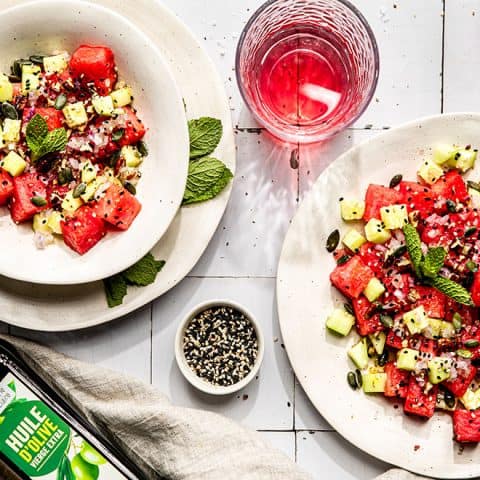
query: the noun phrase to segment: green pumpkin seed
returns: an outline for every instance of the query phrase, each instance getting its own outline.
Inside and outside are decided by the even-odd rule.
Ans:
[[[355,316],[354,311],[352,305],[348,303],[344,303],[344,307],[345,311],[351,315]]]
[[[388,352],[386,349],[378,358],[378,365],[380,366],[384,366],[388,361]]]
[[[385,326],[387,328],[392,328],[394,324],[393,318],[391,316],[387,315],[380,315],[380,321],[384,327]]]
[[[461,315],[456,312],[453,314],[452,323],[454,327],[454,328],[457,332],[461,330],[463,325],[463,320],[461,316]]]
[[[393,188],[400,184],[403,178],[403,175],[399,174],[396,174],[391,180],[389,186],[391,188]]]
[[[453,201],[449,199],[446,201],[446,205],[449,212],[454,213],[455,213],[457,209],[456,207],[456,203]]]
[[[43,59],[47,56],[45,55],[31,55],[29,58],[30,61],[35,64],[43,66]]]
[[[66,167],[61,169],[58,173],[58,181],[60,185],[64,185],[71,182],[73,179],[73,175],[72,171],[70,167]]]
[[[19,117],[16,109],[11,103],[7,102],[3,102],[1,106],[2,113],[4,117],[13,120],[18,120]]]
[[[477,229],[476,227],[468,227],[465,231],[464,236],[467,237],[471,236],[476,233]]]
[[[47,202],[45,198],[40,196],[35,196],[31,198],[31,203],[38,207],[41,207],[47,205]]]
[[[137,144],[137,148],[142,157],[144,157],[148,156],[149,150],[148,152],[148,148],[145,142],[141,140]]]
[[[56,110],[62,110],[65,106],[67,102],[67,97],[66,95],[62,93],[56,98],[54,106]]]
[[[361,372],[358,368],[355,370],[357,385],[360,387],[364,386],[363,385],[363,380]]]
[[[135,185],[134,185],[130,182],[126,181],[125,183],[124,181],[124,186],[126,190],[130,192],[132,195],[136,195],[136,189]]]
[[[468,260],[466,263],[466,267],[472,272],[477,272],[478,270],[478,265],[474,262],[472,260]]]
[[[472,358],[473,355],[471,351],[463,349],[460,349],[456,351],[456,353],[457,355],[462,357],[468,359]]]
[[[480,183],[468,180],[467,183],[468,187],[473,189],[479,192],[480,192]]]
[[[328,237],[326,243],[326,248],[328,252],[333,252],[337,247],[339,243],[340,239],[340,233],[338,229],[335,229]]]
[[[125,131],[125,129],[121,128],[112,133],[112,140],[116,142],[117,142],[123,138]]]
[[[342,265],[349,261],[351,257],[348,255],[344,255],[337,259],[337,265]]]
[[[347,373],[347,381],[350,386],[353,390],[356,390],[358,387],[357,378],[355,373],[351,371]]]
[[[479,346],[480,344],[480,343],[478,340],[474,339],[471,339],[464,342],[465,347],[470,348],[474,348]]]
[[[11,83],[20,83],[21,81],[21,77],[14,75],[10,74],[9,76],[8,74],[8,78]]]
[[[12,66],[11,69],[12,74],[16,76],[21,78],[22,76],[22,66],[25,65],[30,65],[33,63],[28,59],[18,59],[14,61]]]
[[[449,391],[445,390],[444,395],[444,401],[447,407],[450,408],[454,408],[455,406],[455,396]]]
[[[112,154],[107,163],[111,168],[115,168],[116,165],[120,156],[120,149]]]
[[[73,191],[72,195],[74,199],[75,198],[78,198],[83,194],[85,193],[87,187],[86,183],[85,183],[81,182],[83,183],[78,184]]]

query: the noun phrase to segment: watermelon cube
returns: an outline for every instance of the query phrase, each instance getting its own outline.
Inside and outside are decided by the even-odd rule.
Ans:
[[[127,230],[141,210],[141,204],[132,194],[122,187],[116,185],[112,185],[107,190],[104,197],[99,200],[95,208],[97,215],[106,222],[121,230]]]
[[[469,365],[467,371],[463,371],[457,370],[458,376],[453,380],[447,381],[442,384],[453,393],[456,397],[462,397],[475,377],[477,372],[477,370],[473,365]]]
[[[454,201],[465,202],[469,197],[466,183],[460,174],[455,170],[451,170],[443,176],[431,186],[432,193],[436,197],[440,197],[444,199],[448,199]]]
[[[419,384],[416,378],[412,376],[410,379],[404,405],[404,412],[426,418],[432,417],[435,409],[438,386],[434,386],[425,394],[424,387]]]
[[[14,189],[13,179],[8,172],[3,171],[5,170],[0,169],[0,206],[6,205],[8,201],[11,197],[13,195]]]
[[[397,368],[394,362],[388,362],[385,366],[385,372],[387,375],[387,379],[384,392],[385,396],[390,397],[395,397],[406,398],[409,384],[410,372],[403,370]]]
[[[358,256],[354,256],[345,263],[337,266],[330,276],[331,283],[346,296],[350,298],[358,298],[363,291],[367,286],[370,280],[374,278],[374,274],[370,268],[366,266]]]
[[[399,190],[403,197],[402,203],[406,204],[409,212],[414,211],[418,211],[421,216],[428,216],[434,211],[434,203],[433,194],[431,190],[428,186],[422,185],[416,182],[412,182],[402,181],[399,186]]]
[[[10,203],[10,212],[13,220],[17,223],[25,222],[33,217],[34,215],[47,208],[47,205],[40,206],[34,204],[32,200],[36,197],[47,200],[47,186],[36,173],[27,173],[14,178],[13,181],[14,188],[13,192],[13,196]]]
[[[453,414],[453,421],[454,437],[457,442],[464,443],[476,443],[480,442],[480,413],[478,410],[472,411],[456,409]]]
[[[396,190],[382,186],[373,184],[370,184],[367,190],[365,198],[365,211],[363,219],[367,222],[373,218],[380,219],[380,209],[389,205],[400,204],[403,202],[403,194]]]
[[[414,308],[421,306],[423,306],[426,312],[429,317],[439,319],[443,319],[445,315],[446,296],[437,290],[432,287],[424,286],[415,286],[415,289],[420,298],[416,302],[414,305]]]
[[[130,107],[124,107],[126,119],[126,124],[124,134],[118,143],[122,146],[130,145],[135,144],[143,138],[146,132],[145,126],[143,124],[136,114],[135,110]]]
[[[373,305],[363,295],[358,298],[351,301],[354,309],[357,330],[360,335],[365,336],[383,330],[383,326],[380,321],[380,314],[371,314]]]

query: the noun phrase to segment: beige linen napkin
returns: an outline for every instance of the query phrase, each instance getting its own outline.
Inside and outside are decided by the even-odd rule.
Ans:
[[[152,387],[130,377],[93,365],[74,360],[43,346],[19,338],[0,335],[2,339],[14,346],[23,360],[49,384],[63,395],[85,418],[108,438],[121,448],[125,453],[145,473],[145,479],[220,480],[271,480],[275,479],[306,480],[310,478],[282,453],[266,445],[256,432],[250,431],[221,416],[208,412],[173,406],[164,395]]]

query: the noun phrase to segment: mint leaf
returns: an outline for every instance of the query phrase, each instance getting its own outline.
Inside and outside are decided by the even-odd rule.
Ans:
[[[26,129],[26,141],[28,146],[33,153],[37,152],[40,148],[44,140],[47,136],[49,132],[47,123],[41,115],[37,114],[28,122]]]
[[[123,276],[129,284],[139,286],[145,286],[154,282],[158,273],[163,267],[165,263],[164,261],[156,261],[152,254],[150,252],[135,264],[123,272]]]
[[[204,157],[194,162],[190,162],[186,188],[184,195],[183,204],[184,205],[205,201],[215,197],[225,188],[233,176],[232,172],[226,166],[223,162],[212,157]]]
[[[188,126],[190,141],[190,158],[193,159],[205,156],[211,154],[217,147],[221,139],[223,132],[222,124],[220,120],[209,117],[201,117],[201,118],[188,121]]]
[[[461,285],[451,280],[441,276],[437,276],[437,277],[429,281],[431,285],[442,293],[451,298],[457,302],[464,305],[470,306],[474,306],[470,293]]]
[[[446,255],[446,250],[442,247],[434,247],[429,249],[425,258],[422,268],[423,273],[426,277],[433,278],[437,276],[441,268],[443,267]]]
[[[416,228],[409,224],[408,224],[403,227],[403,232],[405,236],[405,240],[407,249],[412,265],[414,271],[417,277],[421,278],[422,274],[421,269],[421,265],[423,261],[423,254],[421,248],[421,240]]]
[[[38,159],[44,156],[49,153],[58,152],[64,150],[67,144],[68,138],[66,130],[63,128],[59,128],[49,132],[48,133],[37,152],[34,152],[34,156]]]
[[[111,308],[121,305],[123,303],[123,299],[127,293],[127,284],[125,279],[122,274],[118,274],[103,280],[108,306]]]

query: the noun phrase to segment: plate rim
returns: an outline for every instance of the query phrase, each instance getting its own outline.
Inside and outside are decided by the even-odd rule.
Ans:
[[[285,336],[286,321],[282,311],[281,286],[283,279],[283,269],[286,268],[282,260],[287,249],[290,235],[293,230],[300,211],[305,202],[310,202],[316,190],[316,186],[324,175],[328,175],[335,165],[347,156],[354,155],[357,151],[374,142],[380,142],[385,137],[391,136],[393,132],[402,131],[417,127],[423,123],[437,120],[441,118],[446,119],[474,119],[480,123],[480,113],[474,112],[459,111],[429,115],[405,122],[399,125],[383,131],[372,137],[364,140],[353,146],[338,156],[322,171],[303,198],[298,207],[283,241],[279,259],[276,283],[276,304],[280,329],[286,352],[296,378],[314,408],[345,441],[374,458],[392,465],[417,474],[433,478],[452,479],[470,478],[477,477],[480,473],[480,465],[477,472],[467,473],[454,473],[438,476],[438,472],[429,473],[426,467],[422,470],[411,468],[405,465],[392,462],[390,458],[383,457],[365,446],[358,445],[348,438],[348,429],[336,422],[336,417],[333,412],[322,412],[317,406],[306,388],[301,374],[296,374],[299,370],[297,363],[289,348],[289,342]]]

